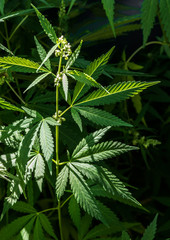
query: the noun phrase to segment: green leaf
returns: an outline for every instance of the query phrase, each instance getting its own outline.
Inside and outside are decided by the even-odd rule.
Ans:
[[[40,140],[42,151],[44,155],[45,159],[47,162],[50,172],[52,171],[52,157],[54,150],[54,143],[52,134],[49,126],[45,120],[43,120],[40,130]]]
[[[71,10],[76,0],[71,0],[70,5],[68,10],[68,14],[67,12],[68,15]]]
[[[69,174],[69,170],[67,166],[63,166],[65,167],[62,169],[58,175],[56,183],[56,191],[57,197],[59,200],[64,193],[67,183]]]
[[[114,16],[114,7],[115,1],[113,0],[101,0],[101,1],[103,5],[103,7],[106,13],[106,15],[109,21],[111,28],[113,32],[114,36],[116,36],[115,32],[114,23],[114,18],[113,20]]]
[[[144,0],[142,4],[142,10],[141,17],[143,33],[143,44],[146,44],[148,38],[150,34],[151,30],[153,26],[157,11],[158,5],[158,1],[156,0]]]
[[[137,150],[138,148],[136,147],[127,145],[120,142],[106,141],[108,142],[105,142],[99,143],[87,149],[80,154],[79,154],[77,158],[71,158],[71,161],[75,161],[86,162],[92,162],[104,160],[109,158],[118,156],[126,152],[133,150]]]
[[[150,224],[145,231],[141,240],[153,240],[155,237],[157,226],[157,222],[158,214],[157,214],[154,219]]]
[[[68,72],[67,70],[67,75],[78,81],[88,85],[90,86],[99,87],[97,88],[101,87],[99,83],[98,83],[91,77],[87,74],[76,70],[69,70]]]
[[[44,31],[54,44],[56,44],[57,40],[57,37],[54,29],[50,23],[39,11],[32,3],[31,5],[34,9],[39,19],[41,25]]]
[[[72,105],[73,105],[75,101],[82,97],[91,87],[91,86],[86,85],[80,82],[77,82],[75,87],[74,89],[72,101]]]
[[[41,120],[43,119],[43,117],[40,113],[35,110],[25,107],[22,107],[23,110],[30,116],[36,119],[38,120],[36,121]]]
[[[73,196],[69,202],[69,208],[68,206],[69,213],[74,224],[79,231],[81,219],[80,209],[79,206],[74,197]]]
[[[10,68],[10,70],[17,72],[31,73],[35,73],[38,68],[39,68],[39,64],[30,60],[23,58],[13,56],[11,57],[0,57],[0,67],[2,67],[4,69]],[[41,67],[40,70],[42,72],[50,72],[45,68]]]
[[[36,180],[36,182],[40,191],[41,193],[42,191],[42,186],[43,180],[45,173],[45,164],[44,160],[41,155],[40,153],[36,155],[36,159],[35,168],[34,176]]]
[[[86,97],[85,97],[77,103],[74,105],[92,105],[90,106],[97,105],[102,105],[119,102],[123,100],[125,100],[141,92],[145,89],[149,87],[159,83],[158,81],[154,82],[147,82],[133,81],[129,81],[127,82],[120,82],[106,88],[109,93],[108,93],[104,90],[98,90],[93,92]]]
[[[79,126],[81,133],[83,131],[82,124],[82,122],[79,114],[77,110],[77,109],[72,107],[71,110],[71,114],[74,120],[77,124]]]
[[[39,67],[38,68],[36,72],[39,72],[37,71],[41,70],[42,65],[45,64],[46,61],[49,60],[50,57],[54,52],[58,46],[58,44],[55,44],[49,51],[46,56],[43,60]]]
[[[78,57],[79,55],[82,44],[83,41],[81,41],[79,45],[76,49],[72,54],[66,64],[65,68],[66,72],[74,63]]]
[[[103,70],[102,65],[103,67],[106,63],[107,65],[108,59],[109,61],[110,56],[112,53],[115,47],[113,47],[105,54],[104,54],[98,58],[96,59],[91,63],[89,64],[91,65],[88,65],[85,71],[85,73],[89,75],[89,76],[93,76],[94,78],[98,78],[100,74],[101,74]],[[94,77],[94,73],[96,72],[96,69],[97,71],[98,69],[97,74],[96,73]]]
[[[33,238],[33,240],[44,240],[45,238],[43,231],[42,226],[40,222],[40,216],[38,216],[36,220],[34,231]]]
[[[4,14],[4,10],[5,0],[1,0],[0,3],[0,11],[2,15]]]
[[[65,96],[65,100],[67,101],[68,95],[68,79],[65,73],[63,73],[62,80],[62,85]]]
[[[92,218],[89,214],[85,213],[85,215],[81,218],[80,223],[79,221],[80,227],[78,233],[79,239],[83,239],[84,240],[84,238],[88,232],[92,223]]]
[[[45,120],[49,125],[53,126],[60,125],[55,119],[51,117],[47,117],[46,119],[45,117]]]
[[[72,158],[77,158],[82,155],[82,153],[89,149],[89,147],[91,147],[97,143],[99,142],[99,141],[105,134],[110,128],[111,127],[107,127],[103,129],[101,129],[99,130],[93,133],[92,133],[85,138],[84,137],[76,147],[74,151],[73,150]]]
[[[47,54],[45,49],[44,48],[39,42],[35,36],[34,35],[34,39],[36,44],[37,50],[41,60],[42,62],[44,60]],[[51,64],[49,59],[47,59],[44,63],[45,66],[50,70],[51,70]]]
[[[55,234],[51,224],[49,220],[46,216],[45,214],[41,213],[39,216],[41,224],[45,231],[52,237],[57,240],[57,238]]]
[[[67,165],[70,171],[70,173],[69,175],[71,188],[73,192],[74,196],[76,200],[85,211],[93,217],[100,220],[102,218],[101,214],[98,209],[96,200],[94,196],[82,175],[72,164],[69,164]]]
[[[95,108],[85,107],[76,107],[75,109],[83,116],[89,120],[95,123],[96,124],[103,126],[112,126],[116,127],[117,126],[121,126],[132,127],[132,125],[123,121],[117,117],[108,112]]]
[[[24,93],[30,89],[34,86],[36,85],[51,73],[45,73],[41,75],[36,78],[27,88],[24,92]]]
[[[14,111],[25,112],[23,110],[6,101],[5,99],[1,98],[0,99],[0,106],[2,109],[6,109]]]
[[[12,209],[19,212],[26,213],[36,213],[37,212],[35,208],[34,208],[29,204],[22,201],[18,201],[17,203],[12,206]]]
[[[165,30],[166,34],[168,39],[170,40],[170,30],[169,26],[170,18],[170,1],[168,0],[160,0],[160,15],[164,30]]]
[[[3,228],[0,230],[0,233],[1,239],[6,240],[11,240],[13,236],[15,236],[29,221],[36,215],[32,214],[31,214],[21,217],[18,218],[9,224],[8,224]]]
[[[10,50],[0,43],[0,49],[1,49],[12,55],[14,55]],[[2,0],[2,1],[3,1],[4,0]],[[1,4],[1,3],[0,2],[0,4]]]
[[[123,231],[122,233],[121,240],[131,240],[131,239],[128,234],[127,232]]]
[[[30,234],[34,224],[36,216],[34,216],[23,228],[20,232],[18,236],[20,238],[24,240],[30,240]]]

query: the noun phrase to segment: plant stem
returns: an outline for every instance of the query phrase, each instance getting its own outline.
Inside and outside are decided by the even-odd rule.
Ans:
[[[56,164],[57,162],[56,169],[56,177],[58,176],[59,172],[59,161],[60,163],[59,156],[59,127],[57,124],[56,129]],[[61,240],[63,240],[62,224],[61,215],[61,204],[59,199],[58,202],[58,217],[60,233]],[[58,114],[59,106],[58,106],[59,90],[59,82],[57,82],[56,85],[56,116],[57,120],[59,116]],[[62,58],[62,54],[60,57],[58,69],[57,76],[60,72],[61,70]]]
[[[165,42],[156,41],[152,41],[147,43],[143,46],[144,45],[141,46],[134,52],[132,54],[128,59],[126,62],[127,63],[131,61],[131,60],[136,54],[147,46],[154,44],[166,45],[170,45],[169,44]]]
[[[14,93],[20,100],[25,106],[26,103],[25,102],[18,94],[7,80],[6,81],[6,82],[10,88]]]
[[[10,41],[11,39],[15,33],[25,20],[26,20],[28,16],[29,15],[25,16],[17,26],[12,33],[9,38]]]
[[[4,22],[5,32],[6,36],[7,46],[10,51],[11,49],[9,39],[7,25],[5,20]]]

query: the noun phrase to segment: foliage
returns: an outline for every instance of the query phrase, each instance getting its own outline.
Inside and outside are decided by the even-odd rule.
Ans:
[[[74,239],[83,240],[91,239],[152,240],[156,237],[163,240],[169,235],[168,212],[160,207],[169,207],[169,199],[165,197],[165,189],[169,189],[168,161],[163,159],[169,154],[168,146],[170,138],[164,143],[169,127],[169,97],[166,91],[169,86],[169,77],[168,62],[170,54],[169,47],[169,2],[164,0],[158,1],[143,0],[140,7],[134,7],[135,13],[129,15],[132,4],[113,0],[90,1],[74,0],[53,0],[31,1],[27,0],[19,2],[15,0],[0,2],[0,47],[2,53],[0,59],[0,136],[0,190],[1,210],[0,235],[2,239],[58,239],[65,240]],[[141,35],[133,46],[127,38],[139,30],[143,33],[143,45],[140,47]],[[157,231],[157,216],[159,211],[160,226]],[[159,36],[152,36],[159,26]],[[160,104],[167,105],[165,110]],[[154,40],[148,43],[148,39]],[[155,219],[151,220],[156,213]]]

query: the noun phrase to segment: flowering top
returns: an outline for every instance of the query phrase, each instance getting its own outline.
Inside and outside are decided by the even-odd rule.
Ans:
[[[65,39],[62,35],[58,40],[58,46],[56,50],[55,49],[55,54],[57,57],[60,56],[64,57],[66,61],[67,59],[68,61],[68,58],[71,54],[72,53],[71,48],[70,42],[69,44],[66,39],[66,37]]]

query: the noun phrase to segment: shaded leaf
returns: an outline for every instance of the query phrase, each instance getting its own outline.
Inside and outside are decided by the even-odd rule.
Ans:
[[[106,13],[107,18],[108,18],[110,25],[114,35],[115,37],[115,30],[113,21],[114,11],[114,7],[115,1],[113,0],[101,0],[101,1],[103,5],[103,7]]]
[[[41,213],[39,216],[41,224],[45,231],[52,237],[57,240],[57,238],[55,234],[52,226],[49,220],[46,216],[45,214]]]
[[[14,111],[25,112],[23,110],[6,101],[5,99],[1,98],[0,99],[0,106],[2,109],[6,109]]]
[[[79,126],[81,133],[83,131],[82,124],[82,122],[79,114],[76,108],[71,108],[71,114],[74,120],[77,124]]]
[[[155,237],[157,226],[157,222],[158,214],[157,214],[154,219],[150,224],[145,231],[141,240],[153,240]]]

